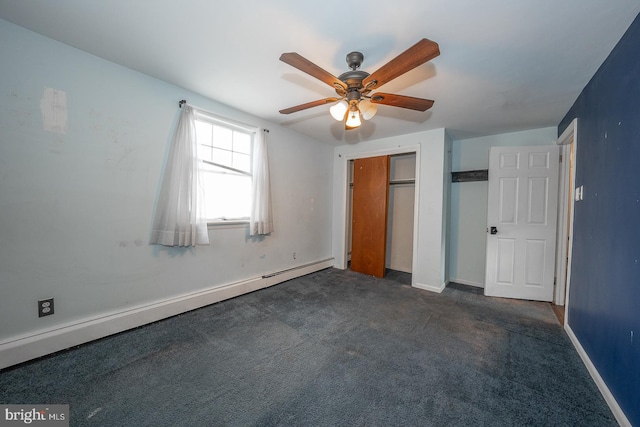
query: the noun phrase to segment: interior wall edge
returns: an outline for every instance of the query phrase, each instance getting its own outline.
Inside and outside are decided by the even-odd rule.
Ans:
[[[592,378],[620,426],[625,427],[633,427],[615,398],[595,366],[590,359],[579,340],[567,322],[564,327],[564,328],[578,354],[586,367]]]
[[[433,285],[418,283],[413,282],[412,287],[413,287],[424,290],[437,293],[442,293],[448,284],[449,282],[448,280],[441,283],[443,284],[437,285]]]
[[[80,320],[71,324],[50,330],[36,331],[31,334],[0,343],[0,370],[5,368],[114,334],[138,327],[186,312],[274,285],[298,277],[334,266],[334,258],[328,258],[268,277],[257,277],[165,300],[152,304],[91,319]]]

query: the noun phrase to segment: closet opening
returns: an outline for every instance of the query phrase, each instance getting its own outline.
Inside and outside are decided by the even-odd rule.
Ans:
[[[416,174],[416,152],[410,152],[360,159],[352,159],[348,161],[348,196],[347,247],[348,268],[408,285],[412,283],[413,252]],[[367,268],[372,267],[375,273],[370,270],[361,271],[362,263]],[[372,191],[371,186],[377,187]]]

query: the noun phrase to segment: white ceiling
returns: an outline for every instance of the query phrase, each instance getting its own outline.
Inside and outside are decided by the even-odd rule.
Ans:
[[[639,0],[352,0],[348,1],[254,0],[237,1],[177,0],[0,0],[0,17],[77,48],[192,91],[334,145],[350,143],[444,127],[456,138],[461,138],[557,125],[640,10]],[[381,105],[376,116],[357,130],[345,132],[343,125],[330,117],[327,105],[288,115],[278,114],[280,109],[336,95],[329,86],[278,60],[282,52],[297,52],[336,76],[348,70],[344,56],[355,49],[365,54],[362,69],[371,73],[425,36],[439,44],[442,55],[383,86],[382,91],[436,100],[433,108],[425,113]]]

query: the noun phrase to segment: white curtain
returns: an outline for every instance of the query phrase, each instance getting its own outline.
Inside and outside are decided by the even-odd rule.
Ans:
[[[203,214],[204,210],[204,193],[199,181],[199,170],[198,166],[194,112],[191,106],[184,104],[170,149],[163,176],[151,234],[150,243],[169,246],[185,246],[208,245],[209,241],[206,221]]]
[[[268,131],[256,132],[253,148],[252,189],[252,203],[250,219],[250,235],[262,235],[271,233],[274,229],[273,224],[269,171],[269,166],[266,139]]]

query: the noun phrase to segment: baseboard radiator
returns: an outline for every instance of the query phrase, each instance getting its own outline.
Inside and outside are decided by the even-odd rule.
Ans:
[[[0,342],[0,369],[11,366],[59,351],[173,316],[274,285],[298,277],[334,266],[334,257],[294,267],[243,281],[213,287],[209,289],[156,302],[71,323],[57,326],[51,329],[34,331],[26,335],[16,337]]]
[[[285,274],[289,274],[293,273],[297,271],[306,270],[307,268],[315,266],[320,264],[324,264],[330,261],[333,266],[333,258],[328,258],[328,259],[320,261],[310,263],[294,267],[276,272],[268,274],[262,276],[263,279],[268,279],[277,276]],[[308,273],[303,273],[306,274]]]

